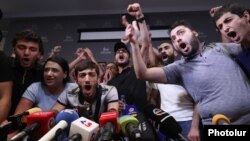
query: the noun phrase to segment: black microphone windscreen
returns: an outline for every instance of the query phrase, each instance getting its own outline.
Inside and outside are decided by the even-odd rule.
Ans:
[[[153,105],[149,105],[145,107],[144,112],[147,117],[151,119],[160,124],[160,131],[168,136],[173,139],[177,138],[179,133],[181,133],[182,130],[180,126],[174,118],[170,115],[164,111],[160,109]]]
[[[82,138],[81,134],[77,133],[75,134],[73,134],[73,135],[69,137],[68,141],[81,141],[82,139]]]

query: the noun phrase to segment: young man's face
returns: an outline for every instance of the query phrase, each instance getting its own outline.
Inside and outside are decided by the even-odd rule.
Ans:
[[[190,30],[190,29],[182,25],[180,25],[176,27],[171,31],[170,36],[172,43],[175,48],[175,50],[183,56],[186,57],[193,56],[191,55],[196,54],[199,48],[199,42],[197,37],[198,35],[198,33]]]
[[[222,35],[234,42],[239,43],[240,43],[250,34],[249,32],[250,30],[249,15],[248,11],[247,13],[246,11],[241,19],[238,15],[234,14],[230,13],[232,12],[226,12],[228,13],[224,13],[216,22],[216,25]]]
[[[115,54],[115,61],[118,66],[125,66],[129,65],[129,54],[127,50],[123,48],[121,48],[117,50]]]
[[[14,50],[16,57],[18,60],[21,66],[25,68],[31,68],[39,59],[41,55],[40,51],[39,50],[39,44],[34,42],[30,41],[19,40],[14,48]]]
[[[168,43],[163,43],[158,47],[158,51],[160,54],[163,62],[169,63],[168,64],[173,62],[175,57],[175,53],[174,49],[172,45]]]
[[[44,77],[44,81],[47,86],[51,88],[61,86],[63,85],[63,80],[66,78],[67,74],[66,74],[58,63],[51,61],[49,61],[45,64],[44,69],[44,74],[43,72]]]
[[[87,97],[91,98],[92,97],[95,95],[96,86],[98,85],[98,76],[95,69],[84,69],[86,70],[79,71],[76,77],[77,79],[77,81],[76,81],[80,88],[84,96]]]

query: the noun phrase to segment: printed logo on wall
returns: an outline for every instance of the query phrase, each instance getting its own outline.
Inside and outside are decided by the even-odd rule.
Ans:
[[[100,53],[100,54],[107,55],[111,54],[112,52],[111,53],[110,48],[106,47],[103,47]]]
[[[73,36],[67,35],[66,35],[63,41],[64,42],[73,42],[75,40],[71,37]]]
[[[48,43],[49,42],[47,37],[45,36],[41,36],[41,38],[43,42],[44,43]]]

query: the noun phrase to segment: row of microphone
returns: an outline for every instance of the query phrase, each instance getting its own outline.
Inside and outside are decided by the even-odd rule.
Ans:
[[[116,135],[120,135],[120,132],[130,140],[128,141],[153,140],[158,140],[156,139],[152,139],[153,132],[145,132],[150,127],[146,127],[143,123],[147,121],[139,116],[143,115],[140,114],[134,105],[127,105],[125,115],[119,117],[116,111],[102,113],[99,119],[99,124],[92,121],[88,119],[83,117],[79,117],[77,113],[73,110],[66,109],[60,112],[55,116],[54,112],[44,112],[39,108],[33,108],[23,113],[9,117],[7,118],[8,122],[0,126],[0,140],[5,141],[8,134],[23,128],[23,130],[10,139],[12,141],[19,141],[23,139],[28,136],[35,140],[44,141],[54,140],[73,141],[109,141],[114,139]],[[188,140],[181,135],[181,128],[174,118],[167,113],[160,109],[152,105],[149,105],[145,108],[144,113],[146,117],[154,121],[160,125],[160,131],[164,134],[176,141],[184,141]],[[213,124],[229,124],[229,122],[225,122],[224,115],[216,115],[213,119]]]

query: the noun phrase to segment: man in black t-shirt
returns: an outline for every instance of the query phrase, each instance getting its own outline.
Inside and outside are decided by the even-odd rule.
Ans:
[[[108,82],[108,85],[112,85],[116,87],[118,91],[119,97],[119,99],[121,95],[125,95],[126,103],[129,104],[135,104],[139,110],[140,111],[142,111],[144,107],[147,103],[146,83],[145,81],[137,79],[134,70],[130,65],[130,53],[127,47],[124,43],[120,42],[117,42],[114,47],[115,57],[115,62],[118,67],[118,74],[112,79]],[[122,101],[119,101],[120,105],[121,105]],[[119,107],[120,110],[123,107]]]
[[[11,103],[12,85],[13,85],[11,73],[10,74],[11,70],[10,59],[3,53],[5,52],[0,51],[0,86],[0,123],[6,119],[8,115],[10,107],[11,107]]]
[[[11,109],[9,115],[13,114],[19,101],[20,100],[22,95],[26,89],[29,85],[35,82],[41,81],[42,75],[43,74],[42,65],[38,63],[40,59],[44,52],[42,40],[40,36],[36,33],[30,30],[23,30],[25,31],[18,32],[14,38],[12,42],[13,49],[16,57],[13,61],[12,65],[13,79],[12,100],[11,99],[12,104]]]

